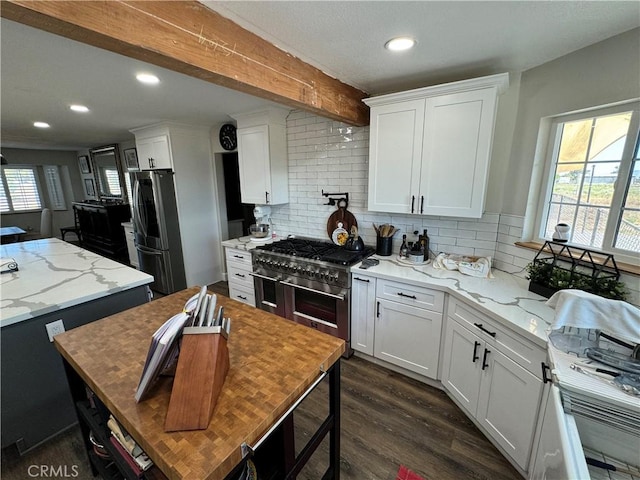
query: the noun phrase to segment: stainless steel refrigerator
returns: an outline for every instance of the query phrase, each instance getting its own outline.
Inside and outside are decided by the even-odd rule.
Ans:
[[[133,215],[136,247],[141,270],[154,276],[154,281],[150,286],[153,290],[166,294],[172,293],[186,288],[186,280],[175,191],[173,172],[168,170],[157,170],[131,173],[133,200]]]

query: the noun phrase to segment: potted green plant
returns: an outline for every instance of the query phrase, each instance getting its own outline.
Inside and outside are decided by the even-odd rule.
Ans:
[[[623,282],[619,282],[619,272],[613,261],[614,269],[595,262],[591,256],[575,256],[575,251],[562,255],[551,248],[544,253],[552,252],[553,256],[545,258],[540,256],[544,246],[533,261],[526,266],[527,278],[530,282],[528,290],[548,298],[556,292],[562,289],[580,289],[607,298],[619,300],[625,300],[628,292]],[[580,252],[590,252],[581,248]]]

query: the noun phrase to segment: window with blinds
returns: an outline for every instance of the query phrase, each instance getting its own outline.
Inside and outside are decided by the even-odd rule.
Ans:
[[[0,200],[0,212],[14,212],[40,210],[42,207],[41,197],[37,180],[36,167],[15,167],[3,166],[2,171],[2,197]]]
[[[43,169],[50,202],[50,208],[53,210],[66,210],[66,204],[62,187],[59,169],[58,165],[46,165],[42,167]]]

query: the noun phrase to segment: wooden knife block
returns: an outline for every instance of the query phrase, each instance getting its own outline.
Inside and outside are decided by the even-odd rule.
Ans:
[[[165,421],[165,431],[201,430],[208,427],[218,398],[223,386],[229,367],[229,358],[226,334],[220,327],[186,327],[183,332],[182,341],[167,414]]]

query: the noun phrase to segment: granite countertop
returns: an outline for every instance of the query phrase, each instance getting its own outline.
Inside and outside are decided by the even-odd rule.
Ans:
[[[430,288],[447,292],[542,347],[546,349],[548,336],[547,330],[554,319],[554,310],[545,304],[546,298],[528,291],[526,280],[498,270],[492,269],[493,278],[478,278],[464,275],[456,271],[435,269],[431,264],[420,266],[414,266],[399,262],[396,256],[388,257],[375,255],[371,257],[380,260],[380,264],[365,270],[358,268],[360,263],[351,267],[351,272],[355,274],[369,275],[379,278],[423,285]]]
[[[125,290],[149,284],[154,280],[152,276],[71,244],[55,238],[50,238],[9,244],[0,246],[0,255],[3,264],[7,259],[15,259],[19,268],[18,272],[3,273],[0,278],[1,297],[0,326],[4,327],[54,311],[73,306]]]

